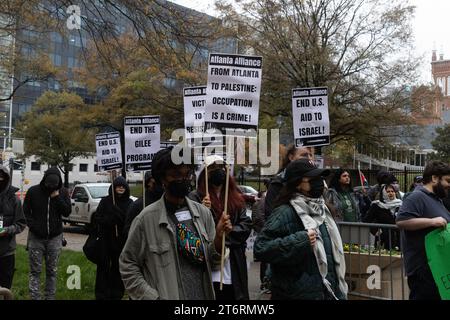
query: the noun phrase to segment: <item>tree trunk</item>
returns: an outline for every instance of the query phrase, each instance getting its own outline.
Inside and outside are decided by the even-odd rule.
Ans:
[[[69,187],[69,173],[70,165],[69,163],[65,163],[64,162],[63,167],[65,169],[61,170],[63,172],[64,178],[63,184],[64,188],[68,189]]]

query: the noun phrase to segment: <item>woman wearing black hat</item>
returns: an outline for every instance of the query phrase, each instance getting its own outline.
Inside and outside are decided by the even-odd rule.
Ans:
[[[120,276],[119,265],[119,257],[126,240],[123,230],[127,210],[133,202],[130,198],[130,190],[125,178],[119,176],[114,181],[109,190],[109,195],[101,200],[97,209],[92,218],[93,227],[97,228],[103,242],[103,247],[105,250],[105,258],[103,263],[97,264],[97,268],[95,288],[95,295],[97,300],[118,300],[122,299],[124,292],[124,286]]]
[[[342,243],[337,226],[322,196],[324,188],[324,176],[329,175],[329,170],[318,169],[311,160],[301,159],[290,163],[286,169],[285,179],[286,183],[275,206],[276,208],[257,238],[254,247],[255,258],[271,265],[271,281],[272,299],[278,300],[283,299],[312,300],[346,299],[348,289],[345,280],[345,262]]]

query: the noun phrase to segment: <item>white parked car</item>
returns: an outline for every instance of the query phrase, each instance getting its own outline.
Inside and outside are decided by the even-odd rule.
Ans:
[[[72,210],[71,215],[63,220],[65,222],[72,223],[89,224],[91,219],[92,214],[95,212],[102,198],[107,196],[109,188],[111,184],[109,183],[88,183],[84,184],[79,184],[75,186],[72,192],[71,196],[71,200]],[[131,196],[130,198],[134,201],[138,198]]]

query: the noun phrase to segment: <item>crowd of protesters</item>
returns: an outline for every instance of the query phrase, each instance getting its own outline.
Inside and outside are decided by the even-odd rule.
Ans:
[[[129,299],[250,300],[248,284],[247,240],[253,229],[258,234],[254,245],[254,258],[261,263],[260,271],[261,289],[271,294],[272,299],[290,300],[294,299],[333,300],[347,299],[348,289],[345,279],[346,270],[343,244],[338,227],[338,223],[362,223],[397,225],[398,229],[370,227],[375,247],[403,251],[411,299],[438,299],[439,295],[426,260],[423,237],[431,230],[445,227],[450,220],[449,210],[450,167],[445,163],[433,161],[426,166],[423,175],[415,177],[412,185],[406,194],[400,191],[398,180],[392,173],[383,170],[377,173],[377,185],[354,187],[349,169],[319,169],[314,163],[312,149],[289,146],[280,170],[276,176],[264,182],[266,190],[250,203],[252,211],[248,216],[248,199],[238,187],[223,158],[216,155],[207,156],[196,178],[193,165],[172,162],[172,148],[163,149],[154,156],[151,170],[144,175],[145,194],[135,202],[131,201],[129,183],[122,177],[117,177],[111,185],[108,196],[103,198],[92,217],[91,230],[95,230],[101,254],[96,262],[95,298],[101,300],[120,300],[127,292]],[[0,192],[2,227],[0,231],[0,287],[11,288],[15,263],[15,236],[29,226],[27,246],[30,267],[29,290],[32,299],[55,299],[58,261],[63,241],[62,218],[71,214],[70,194],[63,188],[59,169],[51,168],[46,172],[40,184],[30,188],[22,205],[15,195],[17,189],[11,186],[10,176],[5,168],[0,167]],[[44,259],[46,267],[45,293],[42,298],[40,290],[40,276]]]

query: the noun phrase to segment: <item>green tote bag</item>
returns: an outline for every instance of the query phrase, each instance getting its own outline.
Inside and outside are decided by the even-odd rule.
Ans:
[[[439,290],[440,295],[443,300],[450,300],[450,224],[447,224],[446,229],[439,229],[428,233],[425,239],[425,245],[428,262],[434,279]]]

